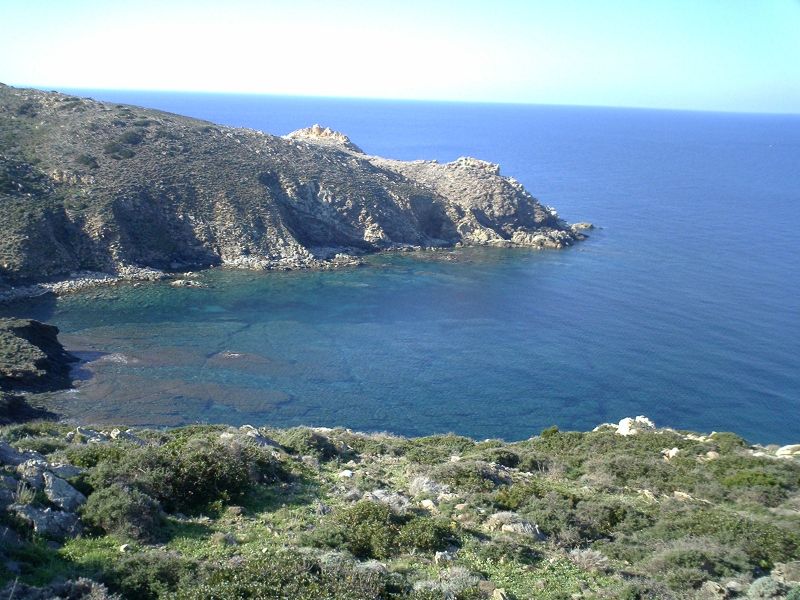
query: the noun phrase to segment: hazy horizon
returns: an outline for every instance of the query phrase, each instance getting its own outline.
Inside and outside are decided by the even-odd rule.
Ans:
[[[381,1],[349,0],[335,5],[312,0],[280,1],[231,0],[224,6],[201,0],[141,0],[119,5],[92,0],[74,0],[57,4],[41,0],[3,5],[4,35],[0,40],[0,80],[11,85],[52,89],[249,94],[275,96],[637,108],[800,115],[800,72],[795,65],[800,53],[800,3],[796,0],[709,0],[700,4],[689,0],[656,0],[652,2],[567,0],[557,3],[506,0],[490,6],[476,0],[427,2],[412,0],[401,5]]]
[[[240,97],[244,96],[255,97],[315,100],[352,101],[368,101],[392,103],[417,103],[477,105],[563,107],[679,112],[788,116],[800,116],[800,110],[795,112],[785,111],[766,111],[689,108],[678,108],[655,106],[611,105],[580,103],[569,103],[469,100],[449,99],[406,98],[355,96],[332,96],[301,94],[282,94],[251,92],[200,90],[113,88],[82,88],[67,86],[55,86],[0,82],[19,89],[33,89],[46,92],[50,91],[90,98],[101,101],[107,101],[91,94],[160,94],[167,95],[178,94]],[[110,102],[120,102],[116,100],[106,100]]]

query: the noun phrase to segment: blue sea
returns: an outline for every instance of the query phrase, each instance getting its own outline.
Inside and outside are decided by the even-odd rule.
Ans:
[[[86,359],[77,389],[54,398],[54,405],[67,417],[93,422],[158,425],[204,422],[333,426],[416,435],[450,431],[480,438],[523,439],[548,426],[582,430],[627,416],[647,415],[659,425],[704,431],[729,429],[756,443],[800,441],[800,116],[737,114],[573,107],[377,101],[77,90],[103,100],[141,105],[277,134],[318,123],[342,131],[367,152],[394,158],[452,160],[465,154],[495,162],[568,221],[592,221],[597,227],[588,240],[568,250],[468,249],[451,252],[372,256],[367,267],[331,272],[258,273],[215,269],[202,275],[208,289],[176,289],[162,283],[97,290],[3,308],[3,312],[39,317],[60,326],[66,346]]]

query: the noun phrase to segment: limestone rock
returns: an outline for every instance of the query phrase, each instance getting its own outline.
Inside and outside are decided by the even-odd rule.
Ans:
[[[663,458],[668,461],[674,458],[678,455],[680,451],[677,447],[674,447],[670,449],[665,449],[661,451]]]
[[[281,445],[275,441],[261,434],[258,429],[250,425],[244,425],[240,428],[240,432],[244,433],[248,440],[258,446],[263,447],[270,447],[278,450],[282,450]]]
[[[70,479],[79,475],[84,472],[84,469],[65,463],[53,463],[48,466],[48,470],[55,475],[63,479]]]
[[[86,502],[86,497],[67,482],[49,472],[44,472],[44,491],[48,499],[54,504],[67,511],[75,511],[80,506]]]
[[[651,420],[644,416],[638,416],[634,418],[627,417],[622,419],[617,426],[616,434],[624,436],[634,435],[643,431],[655,429],[655,425]]]
[[[387,505],[396,512],[403,514],[409,508],[410,502],[408,498],[401,494],[396,492],[392,492],[382,489],[376,489],[370,492],[366,492],[363,496],[363,499],[382,503]]]
[[[17,516],[31,525],[35,532],[49,539],[62,540],[79,534],[82,529],[79,519],[75,513],[56,511],[49,508],[41,509],[28,505],[15,504],[10,506],[8,510],[14,512]]]
[[[34,488],[38,490],[42,489],[44,485],[44,475],[49,465],[44,459],[30,459],[18,465],[16,470],[20,477]]]
[[[498,531],[528,536],[540,540],[546,539],[546,536],[542,533],[537,525],[526,520],[514,512],[505,511],[493,514],[486,520],[485,527],[490,531]]]
[[[436,551],[434,557],[434,563],[437,565],[441,565],[449,563],[453,561],[455,557],[451,552],[445,551]]]
[[[786,584],[795,585],[800,585],[800,561],[790,561],[792,562],[780,563],[776,563],[773,568],[771,575],[776,579]]]
[[[146,442],[134,434],[132,429],[124,431],[116,428],[109,433],[109,437],[113,440],[121,440],[129,442],[137,445],[142,446],[146,445]]]
[[[44,461],[44,457],[40,454],[36,452],[30,452],[20,451],[14,448],[6,442],[0,440],[0,464],[4,464],[13,466],[17,466],[29,460],[37,460]]]
[[[792,444],[783,446],[777,449],[775,453],[776,456],[795,456],[800,455],[800,444]]]

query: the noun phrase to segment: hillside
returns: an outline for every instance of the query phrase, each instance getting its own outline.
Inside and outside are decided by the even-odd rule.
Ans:
[[[800,445],[781,449],[752,447],[734,434],[702,435],[654,427],[639,417],[584,433],[548,429],[522,442],[476,441],[451,434],[409,439],[385,434],[361,434],[339,429],[194,426],[165,431],[96,429],[43,422],[0,428],[0,597],[17,600],[38,598],[102,599],[114,594],[131,599],[180,598],[230,599],[384,599],[449,600],[698,598],[800,598]]]
[[[555,248],[569,245],[584,236],[559,219],[553,210],[541,205],[515,180],[501,176],[496,165],[466,157],[444,165],[429,161],[405,162],[367,156],[344,135],[315,126],[281,138],[251,130],[237,129],[149,109],[93,101],[53,92],[17,89],[0,84],[0,284],[14,285],[64,277],[77,270],[130,275],[142,268],[182,269],[221,264],[258,268],[301,268],[351,262],[350,255],[407,246],[423,247],[462,244],[518,245]]]

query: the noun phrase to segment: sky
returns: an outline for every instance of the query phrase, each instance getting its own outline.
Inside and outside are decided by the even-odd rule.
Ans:
[[[58,89],[62,88],[167,90],[319,96],[648,107],[680,109],[800,113],[800,0],[440,0],[328,0],[127,0],[0,0],[0,81],[10,85]]]

